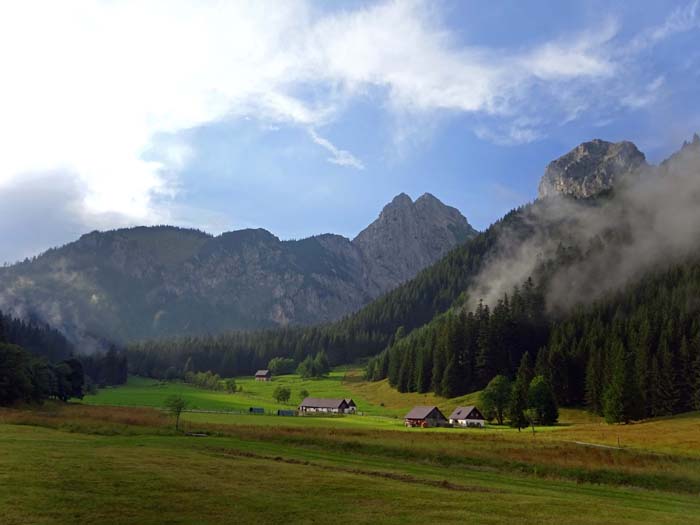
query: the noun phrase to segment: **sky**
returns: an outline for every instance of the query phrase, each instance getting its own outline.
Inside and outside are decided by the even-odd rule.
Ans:
[[[284,240],[331,232],[354,238],[398,192],[417,198],[427,191],[460,210],[475,228],[483,229],[511,209],[534,199],[545,165],[587,139],[631,140],[656,164],[700,130],[700,0],[670,1],[493,2],[436,0],[316,2],[312,1],[68,0],[64,2],[25,0],[0,2],[0,262],[13,262],[76,239],[85,232],[137,225],[171,224],[219,232],[262,226]]]

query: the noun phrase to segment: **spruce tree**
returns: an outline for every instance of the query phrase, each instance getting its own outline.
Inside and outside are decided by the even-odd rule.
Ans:
[[[678,391],[678,403],[676,407],[676,412],[685,412],[693,409],[694,382],[693,373],[693,364],[690,352],[690,346],[686,337],[682,338],[677,361],[678,363],[677,375]]]
[[[558,407],[553,389],[549,382],[542,376],[536,376],[532,381],[528,389],[528,409],[533,410],[536,416],[535,418],[537,423],[543,425],[552,425],[558,421]]]
[[[529,353],[525,353],[522,358],[512,389],[511,398],[508,409],[511,426],[520,429],[528,427],[528,420],[525,414],[528,404],[528,390],[533,374]]]
[[[603,387],[602,360],[600,349],[595,349],[589,356],[588,362],[586,370],[585,385],[586,394],[585,395],[586,405],[588,410],[596,414],[602,414]]]
[[[661,343],[659,350],[659,378],[658,387],[659,391],[660,411],[659,415],[671,415],[675,413],[679,404],[679,392],[677,376],[677,369],[674,360],[673,355],[670,350],[668,342],[664,339]]]
[[[455,397],[460,394],[459,389],[460,383],[459,372],[455,356],[452,356],[449,360],[444,372],[441,387],[441,395],[447,398]]]
[[[621,341],[617,340],[613,344],[612,367],[610,380],[605,390],[603,401],[603,411],[606,421],[610,423],[628,422],[641,416],[641,411],[634,360]]]
[[[693,408],[696,410],[700,410],[700,353],[699,351],[695,360],[693,368],[694,370],[694,379],[693,383],[694,387],[693,398]]]

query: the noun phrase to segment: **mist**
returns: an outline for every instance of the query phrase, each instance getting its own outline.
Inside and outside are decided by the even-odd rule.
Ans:
[[[696,136],[693,142],[659,166],[648,166],[617,181],[613,194],[591,201],[559,196],[538,200],[524,210],[524,223],[513,229],[505,229],[496,249],[486,262],[469,293],[472,308],[480,298],[491,306],[531,276],[545,285],[547,306],[550,312],[564,312],[579,304],[587,304],[638,279],[651,270],[664,269],[700,251],[700,141]],[[546,265],[556,260],[565,264]]]

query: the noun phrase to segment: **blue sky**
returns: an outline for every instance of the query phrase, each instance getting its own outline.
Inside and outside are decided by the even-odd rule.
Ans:
[[[139,224],[178,224],[216,232],[262,226],[282,238],[298,238],[329,231],[352,237],[376,217],[382,206],[402,191],[415,198],[427,191],[460,210],[480,230],[514,207],[533,199],[545,165],[584,140],[633,140],[652,163],[660,161],[700,128],[700,2],[470,2],[464,1],[408,2],[155,2],[78,0],[66,3],[31,1],[0,6],[0,57],[10,80],[0,85],[0,137],[5,145],[0,165],[0,203],[0,260],[12,261],[70,241],[87,231]]]

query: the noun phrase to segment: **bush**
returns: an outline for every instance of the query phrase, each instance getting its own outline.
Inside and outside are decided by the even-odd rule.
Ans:
[[[285,403],[290,400],[291,394],[291,390],[289,387],[277,386],[273,393],[273,398],[281,403]]]

